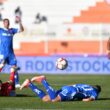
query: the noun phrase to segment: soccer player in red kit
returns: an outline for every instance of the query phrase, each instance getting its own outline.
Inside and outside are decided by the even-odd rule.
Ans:
[[[0,96],[16,96],[15,89],[15,80],[14,75],[12,75],[10,80],[6,82],[2,83],[1,79],[0,81]]]
[[[0,79],[0,96],[15,96],[16,95],[15,91],[15,87],[13,82],[11,80],[3,83],[2,82]]]

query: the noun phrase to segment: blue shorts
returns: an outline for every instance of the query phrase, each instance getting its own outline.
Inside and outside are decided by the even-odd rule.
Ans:
[[[4,63],[11,65],[12,66],[17,64],[17,61],[15,56],[14,53],[10,53],[9,55],[1,54],[0,57],[0,62],[1,64],[4,60],[6,62]]]
[[[76,95],[77,91],[77,89],[72,86],[64,86],[63,88],[62,86],[62,91],[58,94],[61,98],[61,101],[68,101],[73,100],[75,95]]]

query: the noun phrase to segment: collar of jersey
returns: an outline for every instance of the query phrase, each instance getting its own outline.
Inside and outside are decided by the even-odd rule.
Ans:
[[[7,30],[8,30],[10,29],[4,28],[2,29]]]

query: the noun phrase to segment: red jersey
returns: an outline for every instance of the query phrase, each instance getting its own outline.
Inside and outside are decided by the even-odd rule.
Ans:
[[[12,91],[13,90],[14,90],[16,89],[12,86],[14,85],[9,84],[9,82],[4,82],[6,83],[2,83],[1,86],[0,95],[3,96],[10,96]]]

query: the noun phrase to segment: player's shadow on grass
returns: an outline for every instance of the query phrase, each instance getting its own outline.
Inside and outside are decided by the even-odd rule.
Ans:
[[[13,96],[13,97],[33,97],[37,97],[33,95],[20,94],[15,95],[17,96]],[[0,96],[1,97],[11,97],[11,96]]]
[[[16,97],[36,97],[34,95],[30,95],[22,94],[17,94]]]
[[[110,100],[110,98],[98,98],[100,99],[96,99],[99,100]]]
[[[104,100],[110,100],[110,98],[100,98],[95,101]],[[79,100],[72,100],[67,102],[75,101],[73,102],[82,101],[82,99],[77,99]]]

